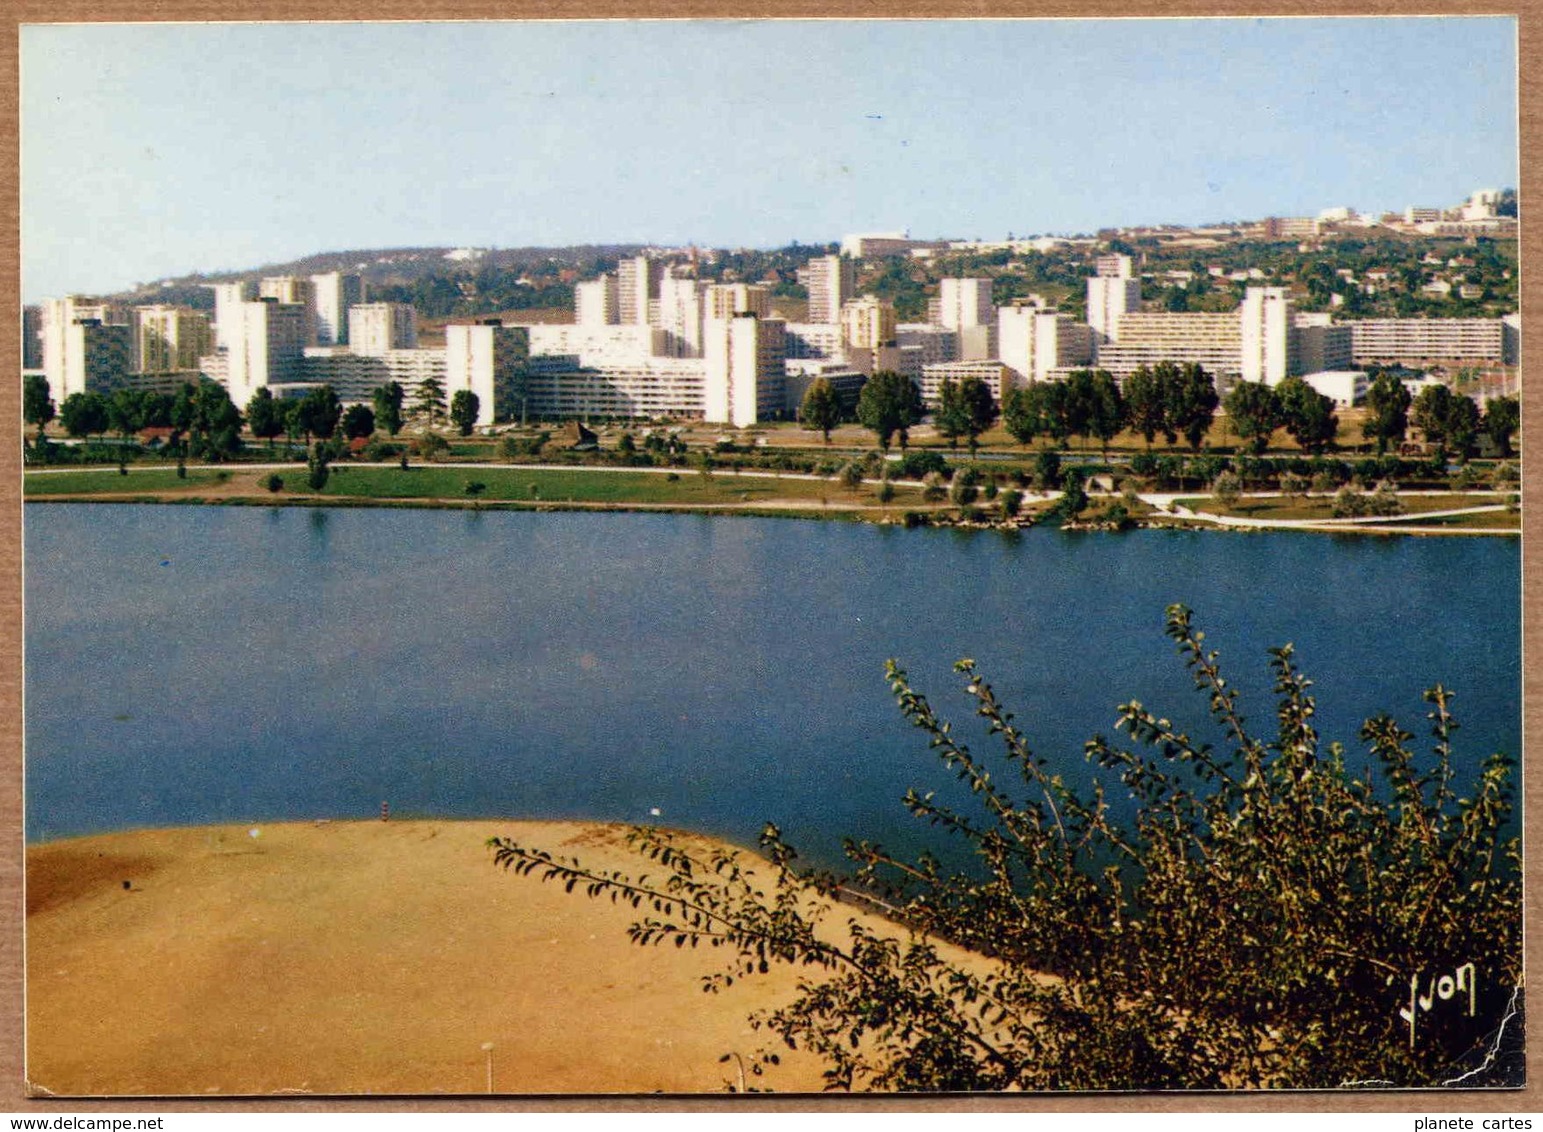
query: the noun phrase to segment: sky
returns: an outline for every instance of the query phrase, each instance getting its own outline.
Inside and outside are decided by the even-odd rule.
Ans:
[[[1174,20],[589,22],[24,25],[21,30],[23,299],[108,292],[184,273],[244,270],[321,251],[414,246],[510,247],[602,243],[760,247],[833,241],[851,232],[906,231],[918,238],[1090,233],[1101,227],[1308,215],[1342,204],[1368,211],[1456,205],[1474,189],[1512,187],[1518,182],[1515,18]]]

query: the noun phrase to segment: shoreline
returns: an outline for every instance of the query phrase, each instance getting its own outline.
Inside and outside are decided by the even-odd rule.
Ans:
[[[470,499],[229,495],[225,496],[177,495],[146,493],[57,494],[22,498],[25,505],[63,504],[246,507],[359,510],[370,509],[425,510],[454,510],[478,512],[597,512],[726,516],[860,522],[881,526],[980,530],[1021,531],[1040,525],[1038,516],[1029,515],[1016,522],[985,521],[971,522],[943,511],[947,521],[935,521],[927,510],[879,505],[802,505],[792,501],[770,502],[763,505],[739,503],[716,504],[534,500],[474,500]],[[1418,526],[1419,515],[1404,516],[1407,523],[1285,520],[1238,523],[1201,511],[1184,514],[1133,518],[1131,529],[1211,531],[1248,534],[1295,531],[1313,534],[1401,536],[1521,537],[1521,528]],[[1059,528],[1071,531],[1121,533],[1114,525],[1095,519],[1082,519]],[[906,523],[907,514],[921,516],[921,522]]]
[[[625,931],[639,913],[494,866],[487,838],[505,835],[606,870],[642,871],[646,861],[627,850],[624,826],[578,821],[435,820],[319,821],[153,828],[33,843],[26,845],[27,1083],[35,1096],[486,1094],[489,1057],[499,1094],[718,1093],[734,1079],[733,1058],[771,1044],[746,1018],[792,999],[800,972],[782,967],[716,994],[702,994],[701,976],[721,968],[722,952],[634,946]],[[821,1066],[804,1055],[783,1049],[782,1064],[757,1082],[784,1092],[819,1092]],[[692,833],[676,834],[698,848],[724,844]],[[853,916],[881,924],[875,917],[844,907],[831,922]]]

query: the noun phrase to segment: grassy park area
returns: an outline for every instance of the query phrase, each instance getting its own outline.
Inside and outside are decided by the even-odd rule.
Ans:
[[[234,467],[227,469],[189,469],[181,479],[174,468],[130,466],[126,475],[115,469],[88,469],[28,474],[24,490],[28,499],[83,496],[183,498],[235,501],[270,499],[284,504],[302,501],[474,501],[478,503],[567,504],[630,506],[843,508],[879,506],[876,484],[866,483],[854,490],[830,479],[743,473],[717,468],[706,474],[695,469],[645,471],[608,469],[515,468],[412,464],[408,468],[334,465],[321,491],[308,487],[306,468],[298,465],[277,470]],[[895,483],[894,506],[913,506],[921,501],[917,483]],[[283,485],[275,492],[267,481],[276,474]]]
[[[1243,497],[1230,507],[1215,497],[1199,497],[1177,500],[1178,505],[1203,513],[1254,519],[1283,520],[1320,520],[1333,518],[1334,496],[1317,496],[1301,497],[1273,496],[1258,498]],[[1405,516],[1411,518],[1428,513],[1505,504],[1506,495],[1492,493],[1402,493],[1398,497],[1403,506]],[[1457,519],[1470,518],[1458,515]]]

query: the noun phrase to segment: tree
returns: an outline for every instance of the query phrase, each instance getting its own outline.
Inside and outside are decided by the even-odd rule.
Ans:
[[[323,385],[310,391],[299,401],[296,419],[309,444],[310,438],[325,439],[331,437],[336,430],[342,413],[341,402],[331,385]]]
[[[144,392],[130,387],[120,387],[104,399],[108,418],[108,427],[118,432],[121,438],[127,440],[144,426],[145,416]]]
[[[1482,427],[1498,448],[1502,458],[1508,458],[1512,455],[1511,440],[1520,425],[1520,408],[1518,398],[1509,396],[1501,396],[1490,399],[1483,412]]]
[[[61,424],[71,437],[84,438],[105,432],[109,426],[107,404],[105,398],[95,392],[77,392],[66,397],[60,407],[59,415]]]
[[[917,819],[948,831],[973,852],[972,866],[951,871],[936,859],[908,860],[862,840],[846,843],[855,874],[845,879],[803,867],[775,824],[764,828],[760,858],[700,847],[652,828],[631,835],[653,878],[602,871],[502,837],[489,842],[495,864],[639,909],[630,937],[638,944],[710,945],[725,962],[703,985],[716,990],[786,963],[803,973],[795,999],[755,1021],[771,1041],[753,1063],[769,1067],[789,1045],[822,1058],[828,1087],[885,1090],[983,1090],[1323,1088],[1370,1080],[1396,1087],[1503,1081],[1515,1069],[1495,1035],[1512,1026],[1521,974],[1521,853],[1512,821],[1513,761],[1492,755],[1469,784],[1457,782],[1451,692],[1429,689],[1431,754],[1419,757],[1394,719],[1379,714],[1360,729],[1371,770],[1352,767],[1340,743],[1320,744],[1312,684],[1296,666],[1291,645],[1269,651],[1276,702],[1274,735],[1256,736],[1245,723],[1237,691],[1185,607],[1171,606],[1166,626],[1209,713],[1213,744],[1133,701],[1120,706],[1116,737],[1095,736],[1085,747],[1094,785],[1078,790],[1062,765],[1037,752],[970,659],[955,665],[966,696],[1003,763],[969,748],[892,660],[885,671],[903,717],[926,735],[948,774],[969,788],[947,795],[913,789],[904,802]],[[848,908],[862,901],[883,909],[895,930],[865,926]]]
[[[901,448],[907,447],[909,430],[922,418],[922,407],[919,391],[908,377],[892,371],[877,371],[865,382],[859,397],[857,409],[858,420],[866,428],[874,432],[883,450],[888,451],[891,439],[898,434]]]
[[[1086,432],[1100,441],[1102,453],[1107,459],[1109,443],[1126,427],[1126,407],[1118,385],[1111,374],[1105,370],[1100,369],[1092,372],[1086,390]]]
[[[944,381],[939,390],[938,402],[933,412],[933,425],[938,434],[947,438],[951,449],[956,449],[958,438],[967,434],[970,426],[970,415],[960,384],[949,378]]]
[[[825,444],[830,444],[830,432],[841,422],[841,408],[838,395],[829,380],[825,378],[816,378],[809,386],[804,395],[800,409],[800,418],[806,427],[820,431]]]
[[[1172,362],[1162,362],[1156,368],[1141,365],[1126,379],[1123,390],[1127,414],[1131,428],[1142,435],[1149,449],[1158,432],[1164,433],[1168,443],[1172,444],[1178,435],[1169,425],[1168,411],[1169,397],[1167,389],[1178,377],[1177,367]]]
[[[375,432],[375,415],[369,407],[361,404],[355,404],[348,407],[342,414],[341,425],[344,436],[350,440],[366,438]]]
[[[1197,363],[1186,363],[1179,369],[1177,380],[1169,385],[1166,413],[1169,427],[1185,437],[1193,450],[1199,451],[1213,420],[1219,401],[1213,378]]]
[[[418,384],[415,410],[419,415],[426,416],[431,426],[446,414],[446,404],[444,384],[442,380],[433,376],[424,379]]]
[[[190,442],[194,455],[199,458],[218,461],[237,454],[242,446],[240,431],[243,423],[240,412],[232,402],[225,386],[202,376],[196,385],[184,385],[184,391],[188,394],[185,409]]]
[[[1033,483],[1036,490],[1041,491],[1053,490],[1061,484],[1061,461],[1059,453],[1050,449],[1039,451],[1036,456],[1033,475]]]
[[[1265,451],[1274,432],[1284,423],[1282,407],[1276,391],[1262,382],[1239,381],[1224,398],[1224,406],[1233,427],[1241,439],[1248,441],[1250,450],[1257,455]]]
[[[1241,496],[1242,488],[1242,483],[1239,477],[1231,472],[1225,472],[1215,478],[1212,484],[1212,495],[1227,511],[1235,508]]]
[[[1063,385],[1065,401],[1063,409],[1067,430],[1086,439],[1091,435],[1092,416],[1095,397],[1092,370],[1079,368],[1069,375]]]
[[[1029,384],[1009,390],[1005,396],[1002,408],[1002,418],[1004,426],[1011,436],[1022,444],[1030,445],[1038,434],[1044,430],[1042,407],[1042,393],[1044,386],[1036,381]]]
[[[1453,401],[1452,391],[1446,386],[1439,383],[1425,387],[1412,399],[1410,417],[1411,421],[1422,433],[1427,443],[1443,448],[1446,438],[1446,428]]]
[[[1073,521],[1089,504],[1089,498],[1085,489],[1083,469],[1074,465],[1063,474],[1063,492],[1059,505],[1064,517]]]
[[[375,389],[372,395],[372,402],[376,419],[388,432],[393,438],[397,435],[403,423],[403,406],[406,392],[398,382],[393,381]]]
[[[450,403],[450,418],[461,436],[469,436],[476,423],[480,408],[480,400],[476,394],[469,390],[458,390],[452,395]]]
[[[23,418],[25,422],[36,426],[38,430],[38,442],[42,441],[45,426],[53,420],[56,414],[56,408],[52,399],[48,381],[45,376],[34,374],[25,376],[23,386]]]
[[[1452,397],[1443,425],[1447,440],[1452,452],[1461,462],[1465,462],[1473,453],[1481,428],[1480,413],[1477,403],[1466,395],[1459,394]]]
[[[330,469],[328,460],[325,452],[316,451],[308,458],[308,473],[307,482],[309,487],[314,491],[320,492],[324,489],[330,477]]]
[[[1362,426],[1363,438],[1375,440],[1378,454],[1385,453],[1389,444],[1401,442],[1406,434],[1411,396],[1406,386],[1392,373],[1380,372],[1372,382],[1365,397],[1365,416]]]
[[[966,376],[961,383],[961,394],[966,410],[966,436],[972,457],[976,453],[980,435],[990,429],[999,417],[999,411],[996,399],[987,383],[976,376]]]
[[[1314,389],[1300,377],[1288,377],[1276,388],[1276,395],[1280,408],[1282,425],[1304,451],[1319,454],[1331,447],[1337,436],[1338,420],[1332,399]]]
[[[253,435],[267,440],[271,450],[275,438],[285,431],[284,408],[282,404],[274,399],[268,386],[261,386],[254,393],[246,406],[246,415],[249,428]]]
[[[1041,384],[1038,392],[1042,429],[1057,446],[1064,448],[1069,437],[1078,430],[1079,420],[1077,407],[1067,382],[1052,381]]]

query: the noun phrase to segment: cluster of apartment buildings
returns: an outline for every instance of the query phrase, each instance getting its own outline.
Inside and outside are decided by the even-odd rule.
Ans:
[[[515,373],[523,364],[522,338],[497,326],[467,324],[447,326],[444,347],[419,347],[416,313],[410,305],[367,301],[360,276],[336,272],[306,277],[284,276],[214,285],[214,315],[181,307],[111,303],[71,296],[47,301],[24,312],[24,370],[44,375],[56,400],[84,391],[108,392],[126,385],[166,392],[205,376],[224,385],[236,405],[244,407],[258,388],[267,388],[277,397],[297,397],[322,384],[332,385],[344,403],[368,403],[377,387],[395,380],[410,390],[428,379],[437,379],[449,395],[462,388],[478,392],[483,423],[493,421],[496,372]]]
[[[1238,380],[1271,384],[1299,375],[1341,404],[1351,404],[1365,389],[1364,364],[1499,366],[1519,364],[1520,319],[1371,319],[1337,322],[1330,314],[1297,312],[1285,287],[1248,286],[1237,309],[1229,312],[1143,311],[1140,282],[1127,255],[1100,255],[1087,282],[1085,315],[1077,318],[1034,296],[998,308],[988,278],[943,278],[922,322],[901,323],[891,303],[856,290],[856,260],[847,254],[816,257],[798,272],[808,303],[800,321],[777,317],[768,285],[701,281],[690,259],[660,253],[623,259],[615,272],[575,284],[574,322],[553,324],[488,321],[448,324],[443,346],[420,346],[413,307],[368,300],[360,276],[338,272],[216,284],[213,314],[162,305],[127,306],[69,296],[27,310],[24,367],[44,373],[56,398],[131,385],[166,391],[202,375],[223,384],[240,407],[261,387],[290,398],[327,383],[345,403],[368,403],[375,389],[393,380],[409,390],[434,379],[449,398],[462,388],[478,395],[480,424],[531,417],[691,418],[738,427],[795,415],[811,382],[824,378],[850,407],[870,374],[889,369],[909,376],[932,405],[945,381],[980,377],[998,398],[1028,382],[1061,380],[1076,369],[1097,365],[1122,381],[1139,368],[1165,361],[1200,364],[1224,390]],[[895,254],[901,236],[849,237],[864,254]]]

